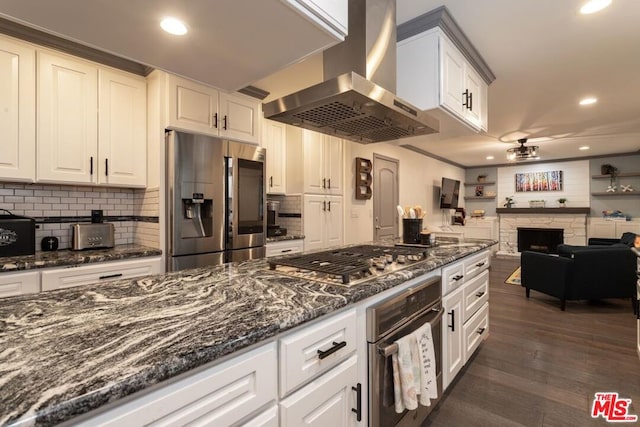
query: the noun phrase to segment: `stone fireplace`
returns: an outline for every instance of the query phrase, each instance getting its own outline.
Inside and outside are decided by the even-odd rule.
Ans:
[[[520,254],[518,238],[518,228],[531,229],[550,229],[562,231],[562,243],[573,245],[586,245],[587,235],[587,216],[590,208],[540,208],[536,209],[528,208],[497,208],[499,219],[499,254],[516,256]],[[542,244],[534,242],[534,245],[542,246]]]

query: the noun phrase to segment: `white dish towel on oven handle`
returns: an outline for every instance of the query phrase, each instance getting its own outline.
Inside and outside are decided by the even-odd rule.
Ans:
[[[394,387],[395,407],[396,413],[402,413],[405,409],[414,410],[418,408],[418,394],[420,387],[420,365],[417,342],[414,334],[411,333],[395,341],[398,347],[398,353],[392,355],[392,363],[394,370]],[[398,372],[396,376],[396,365]]]
[[[430,399],[438,399],[436,371],[436,360],[432,333],[431,324],[427,322],[412,334],[415,338],[417,345],[419,364],[419,370],[420,374],[418,380],[420,385],[418,390],[419,398],[419,403],[424,406],[431,406]]]

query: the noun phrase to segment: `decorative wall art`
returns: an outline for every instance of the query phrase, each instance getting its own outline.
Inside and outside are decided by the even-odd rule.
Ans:
[[[547,171],[545,172],[538,172],[516,173],[515,176],[515,188],[516,192],[527,192],[550,191],[561,191],[563,188],[563,171]]]

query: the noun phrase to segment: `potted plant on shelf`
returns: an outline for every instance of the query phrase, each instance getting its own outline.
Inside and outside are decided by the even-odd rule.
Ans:
[[[509,196],[505,198],[505,202],[503,206],[507,208],[511,208],[515,203],[514,199],[513,201],[513,196]]]
[[[566,207],[567,198],[562,197],[558,199],[559,205],[559,207]]]

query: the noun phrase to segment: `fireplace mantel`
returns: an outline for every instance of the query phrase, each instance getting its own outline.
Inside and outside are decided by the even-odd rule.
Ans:
[[[567,207],[563,208],[559,207],[557,208],[496,208],[496,213],[501,214],[546,214],[552,216],[562,214],[590,214],[590,207]]]

